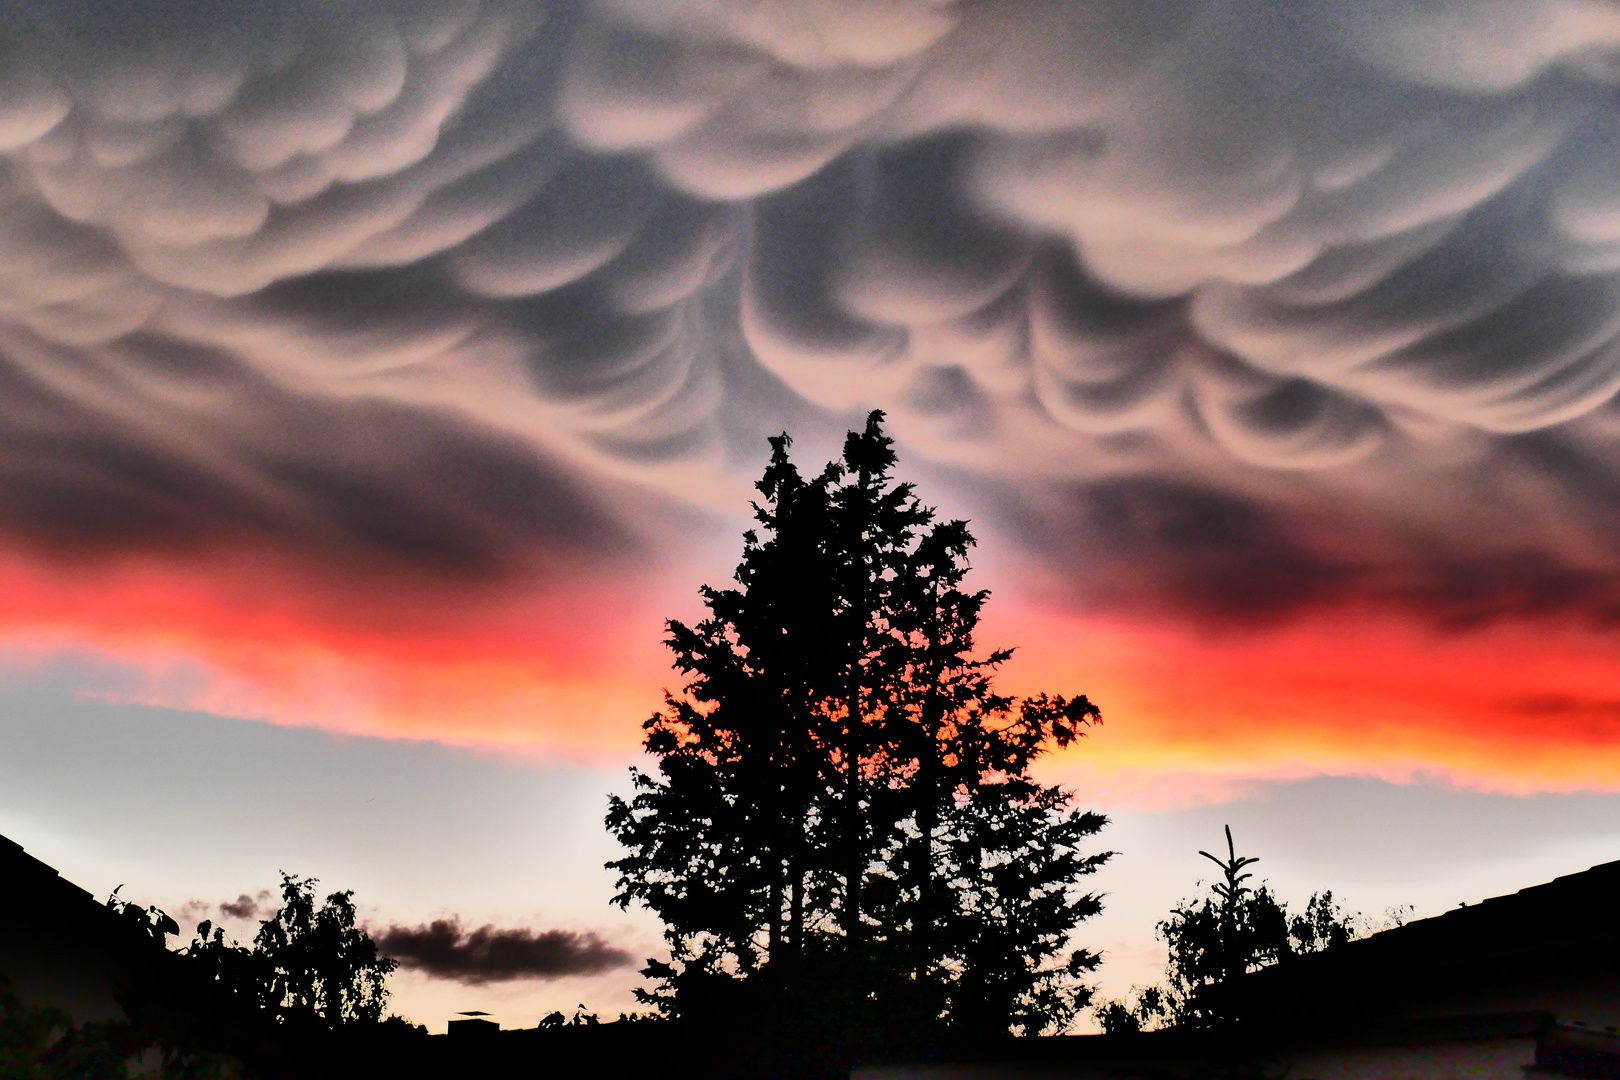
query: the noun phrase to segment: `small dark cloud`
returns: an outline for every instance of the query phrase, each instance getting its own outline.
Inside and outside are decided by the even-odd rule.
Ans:
[[[278,909],[272,902],[273,894],[267,889],[262,889],[255,896],[243,893],[233,900],[228,900],[217,903],[200,899],[190,899],[172,913],[182,926],[194,926],[204,921],[216,922],[221,919],[245,921],[272,917]]]
[[[235,901],[225,901],[218,905],[222,916],[242,920],[253,919],[262,914],[268,917],[272,909],[266,906],[272,896],[268,890],[261,890],[256,897],[243,893]]]
[[[489,925],[466,931],[456,916],[413,927],[394,925],[372,935],[383,953],[399,961],[403,967],[470,984],[593,974],[629,966],[633,961],[632,954],[605,941],[597,933],[559,930],[537,931],[525,928],[502,929]]]

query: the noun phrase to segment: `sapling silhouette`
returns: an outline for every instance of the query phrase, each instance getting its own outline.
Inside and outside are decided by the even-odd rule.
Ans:
[[[1093,1014],[1108,1033],[1130,1032],[1164,1023],[1180,1027],[1206,1027],[1234,1018],[1230,991],[1238,978],[1263,966],[1340,945],[1358,937],[1363,919],[1340,908],[1329,891],[1313,894],[1302,913],[1294,916],[1264,882],[1254,886],[1248,867],[1258,862],[1258,857],[1237,855],[1230,827],[1224,828],[1229,850],[1224,859],[1201,849],[1199,854],[1217,865],[1222,877],[1211,885],[1209,897],[1180,901],[1156,928],[1169,950],[1165,986],[1137,991],[1134,1000],[1102,1002]]]
[[[1244,868],[1260,861],[1258,857],[1237,857],[1231,830],[1228,824],[1224,829],[1229,855],[1223,860],[1200,848],[1198,854],[1216,864],[1222,872],[1225,882],[1212,885],[1212,891],[1220,900],[1217,917],[1219,927],[1212,941],[1215,967],[1219,981],[1225,982],[1244,972],[1265,953],[1276,951],[1275,926],[1277,922],[1275,905],[1267,902],[1270,893],[1261,895],[1245,884],[1252,876]]]

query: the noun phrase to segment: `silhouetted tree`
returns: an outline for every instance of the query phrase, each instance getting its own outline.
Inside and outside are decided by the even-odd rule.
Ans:
[[[972,539],[964,521],[941,521],[892,475],[894,449],[874,412],[863,431],[849,433],[841,458],[808,480],[789,461],[787,436],[775,438],[736,578],[738,588],[702,590],[709,616],[693,627],[671,620],[667,641],[689,683],[644,725],[658,775],[633,770],[634,798],[612,800],[606,823],[630,853],[608,865],[619,872],[617,903],[642,902],[663,917],[673,957],[646,970],[660,985],[642,997],[671,1016],[712,1016],[770,999],[802,1026],[795,1038],[835,1042],[878,1035],[862,1025],[950,1025],[971,1032],[1035,1031],[1065,1024],[1088,995],[1080,978],[1097,960],[1082,950],[1055,964],[1076,924],[1099,909],[1097,898],[1074,887],[1109,856],[1079,850],[1106,819],[1068,808],[1069,793],[1033,782],[1028,769],[1049,746],[1068,744],[1101,718],[1089,700],[1043,696],[1019,702],[994,693],[991,678],[1008,653],[976,654],[973,633],[988,594],[961,589]]]
[[[613,799],[607,825],[633,853],[610,866],[621,872],[619,903],[640,900],[661,915],[670,929],[673,963],[653,963],[649,972],[663,987],[645,999],[671,1015],[723,1010],[737,976],[750,976],[772,957],[787,962],[805,934],[807,892],[826,893],[826,866],[809,864],[812,856],[827,853],[807,835],[824,831],[828,814],[823,763],[807,747],[826,732],[826,702],[840,686],[837,607],[832,601],[833,557],[825,541],[831,473],[807,483],[787,460],[787,438],[772,440],[772,460],[758,486],[766,501],[755,512],[767,535],[749,531],[736,577],[742,589],[702,590],[711,616],[693,627],[670,621],[668,642],[679,670],[692,676],[684,697],[666,696],[667,709],[647,722],[646,749],[659,760],[661,779],[632,770],[637,794],[632,804]]]
[[[1202,850],[1198,853],[1218,866],[1224,878],[1212,884],[1210,897],[1177,905],[1157,929],[1169,947],[1169,994],[1177,1024],[1203,1025],[1226,1017],[1221,991],[1243,974],[1290,954],[1287,911],[1265,884],[1251,888],[1246,867],[1260,860],[1255,857],[1237,857],[1229,825],[1225,830],[1229,854],[1223,859]]]
[[[166,948],[167,936],[180,934],[179,928],[172,917],[155,906],[143,906],[125,901],[118,894],[124,886],[120,885],[108,896],[105,905],[124,925],[133,939],[148,939],[158,948]]]
[[[314,880],[283,874],[281,907],[261,924],[252,948],[225,939],[223,931],[204,920],[188,949],[170,953],[166,938],[179,928],[161,909],[124,902],[116,889],[106,902],[116,933],[97,928],[111,957],[115,996],[128,1019],[77,1024],[62,1010],[24,1007],[0,972],[0,1080],[149,1077],[153,1080],[224,1080],[245,1075],[265,1080],[317,1080],[324,1077],[399,1074],[421,1048],[428,1032],[395,1016],[378,1023],[387,995],[385,980],[397,963],[382,955],[357,922],[352,892],[332,893],[317,907]]]
[[[1345,944],[1359,936],[1360,929],[1358,917],[1344,910],[1335,902],[1331,889],[1311,896],[1303,913],[1288,919],[1289,933],[1295,954],[1304,954],[1322,951]],[[1391,911],[1389,921],[1396,926],[1403,920],[1398,911]]]
[[[318,909],[315,896],[316,879],[282,873],[281,906],[272,917],[262,920],[252,949],[227,941],[221,929],[204,920],[186,954],[193,969],[239,1002],[258,1008],[280,1026],[336,1029],[352,1023],[378,1023],[387,1000],[386,976],[398,967],[396,960],[381,956],[374,941],[357,924],[352,891],[333,892]]]
[[[1225,830],[1229,850],[1225,859],[1204,851],[1198,853],[1219,867],[1222,877],[1210,886],[1210,896],[1179,902],[1156,929],[1169,948],[1165,988],[1154,987],[1138,992],[1135,1001],[1107,1001],[1094,1012],[1107,1033],[1135,1031],[1164,1020],[1176,1026],[1206,1027],[1231,1018],[1230,990],[1238,978],[1263,966],[1347,943],[1358,935],[1360,919],[1337,905],[1330,890],[1312,895],[1302,914],[1292,915],[1265,883],[1251,887],[1247,867],[1259,861],[1257,857],[1239,857],[1228,825]]]
[[[1171,1006],[1162,989],[1156,985],[1139,990],[1132,988],[1135,1000],[1109,1000],[1100,1004],[1095,1010],[1095,1015],[1105,1034],[1127,1034],[1136,1033],[1156,1024],[1171,1014]]]

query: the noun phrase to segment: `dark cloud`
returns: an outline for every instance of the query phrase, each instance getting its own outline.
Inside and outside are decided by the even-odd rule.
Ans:
[[[124,336],[103,354],[123,367],[115,378],[101,365],[83,363],[86,391],[75,400],[53,393],[47,379],[0,353],[0,385],[8,390],[1,421],[0,532],[49,554],[78,556],[146,551],[179,553],[207,546],[273,545],[316,560],[430,569],[462,577],[492,577],[521,568],[562,569],[636,551],[639,539],[555,456],[522,439],[388,399],[307,394],[276,386],[222,350],[141,331]],[[133,384],[159,387],[164,400],[139,420],[120,407],[118,394]]]
[[[907,452],[1008,491],[1004,505],[1065,504],[992,524],[1062,567],[1070,556],[1095,603],[1154,593],[1166,604],[1253,620],[1360,594],[1455,622],[1579,606],[1565,591],[1606,594],[1620,557],[1601,536],[1601,495],[1620,473],[1606,406],[1620,386],[1620,15],[1585,0],[1332,0],[1300,9],[1268,0],[982,0],[661,0],[45,3],[6,14],[0,81],[0,528],[50,550],[188,549],[247,538],[315,554],[473,576],[637,555],[657,526],[612,484],[702,506],[733,506],[764,434],[790,423],[814,442],[869,406],[887,409]]]
[[[273,917],[278,908],[272,903],[272,893],[268,890],[261,890],[255,895],[241,894],[234,900],[228,900],[217,903],[196,899],[188,900],[172,913],[182,927],[195,926],[205,920],[215,922],[221,919],[244,921]]]
[[[456,916],[413,927],[392,925],[371,935],[383,953],[400,961],[403,967],[470,984],[595,974],[628,966],[634,962],[630,953],[607,942],[594,933],[557,930],[501,929],[489,925],[466,931]]]
[[[1165,606],[1235,621],[1264,621],[1293,610],[1343,596],[1357,586],[1355,568],[1335,564],[1300,543],[1264,508],[1220,492],[1203,490],[1146,476],[1094,483],[1080,490],[1080,536],[1091,539],[1093,552],[1104,564],[1087,566],[1086,579],[1099,582],[1094,602],[1111,607],[1127,606],[1151,596]]]
[[[1612,511],[1595,493],[1580,503],[1560,500],[1558,476],[1534,474],[1536,485],[1569,511],[1559,525],[1585,542],[1560,546],[1545,544],[1544,521],[1520,518],[1498,503],[1471,515],[1446,505],[1439,509],[1460,520],[1447,534],[1424,531],[1410,518],[1369,515],[1360,500],[1325,501],[1271,500],[1149,474],[1128,474],[1047,492],[1044,499],[1015,503],[987,498],[988,517],[1007,539],[1037,554],[1045,580],[1070,602],[1091,609],[1163,618],[1191,618],[1211,627],[1267,624],[1322,610],[1380,609],[1398,612],[1445,632],[1469,631],[1507,621],[1572,622],[1604,631],[1620,625],[1620,545],[1615,544]],[[1496,466],[1512,477],[1512,464],[1544,455],[1500,454]]]
[[[271,896],[268,890],[262,890],[256,897],[243,893],[236,900],[223,902],[218,905],[221,916],[242,920],[253,919],[263,913],[267,918],[272,916],[275,908],[268,906]]]

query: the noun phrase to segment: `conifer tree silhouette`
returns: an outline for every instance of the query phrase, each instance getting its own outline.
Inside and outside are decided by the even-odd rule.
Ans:
[[[892,474],[896,455],[875,411],[862,431],[849,433],[840,459],[808,479],[790,461],[787,435],[775,437],[733,588],[701,590],[709,615],[693,627],[671,620],[666,640],[688,684],[644,725],[657,773],[632,770],[633,798],[610,800],[607,826],[630,853],[608,865],[619,873],[616,903],[643,902],[665,921],[672,957],[645,969],[658,985],[642,997],[667,1015],[699,1019],[769,1014],[793,1018],[781,1039],[838,1048],[943,1029],[975,1035],[1063,1027],[1090,995],[1080,978],[1097,960],[1083,949],[1057,962],[1077,924],[1101,906],[1075,885],[1110,856],[1080,851],[1107,819],[1068,808],[1069,793],[1031,780],[1029,768],[1051,745],[1068,745],[1101,717],[1088,699],[1044,695],[1019,702],[994,692],[992,676],[1010,652],[977,653],[973,634],[989,594],[962,589],[972,538],[965,521],[942,521]]]

